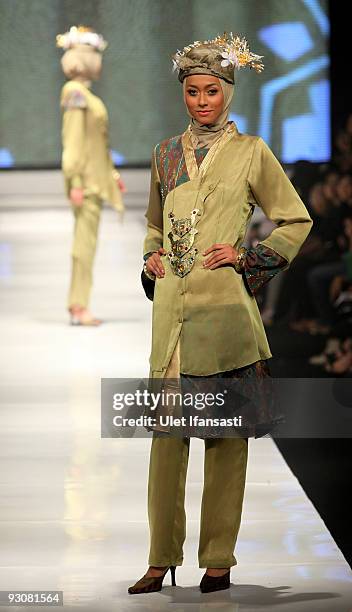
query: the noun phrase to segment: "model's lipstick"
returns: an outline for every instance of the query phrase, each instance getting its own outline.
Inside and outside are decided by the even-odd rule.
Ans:
[[[202,116],[206,116],[212,111],[210,110],[200,110],[202,111],[198,111],[196,112]]]

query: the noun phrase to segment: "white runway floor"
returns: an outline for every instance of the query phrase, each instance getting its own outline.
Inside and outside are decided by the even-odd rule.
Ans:
[[[147,476],[150,439],[100,439],[100,377],[143,377],[148,375],[151,304],[145,297],[139,282],[145,211],[133,210],[127,213],[122,225],[113,210],[104,209],[96,263],[92,311],[106,322],[98,329],[69,327],[65,306],[69,275],[72,220],[69,209],[59,208],[51,210],[9,210],[1,213],[0,271],[1,291],[1,325],[0,502],[0,590],[63,590],[65,610],[105,611],[201,611],[211,609],[229,612],[267,610],[281,612],[349,612],[352,608],[352,572],[324,524],[270,438],[250,440],[247,484],[241,529],[235,552],[239,564],[232,568],[230,590],[203,596],[197,587],[204,570],[198,568],[197,552],[203,465],[203,441],[192,439],[187,486],[187,508],[188,526],[184,565],[176,570],[177,587],[170,587],[169,573],[159,594],[129,595],[126,590],[147,570],[148,532],[146,508]]]

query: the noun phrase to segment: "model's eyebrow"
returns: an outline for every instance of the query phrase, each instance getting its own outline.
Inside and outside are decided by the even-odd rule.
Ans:
[[[206,84],[205,87],[219,86],[218,85],[218,84],[214,82],[212,83]],[[188,87],[190,87],[197,88],[198,90],[198,86],[197,85],[189,84]]]

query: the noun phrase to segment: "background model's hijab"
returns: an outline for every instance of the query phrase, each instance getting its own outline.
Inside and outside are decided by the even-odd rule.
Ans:
[[[218,79],[222,89],[224,100],[222,112],[218,118],[216,124],[203,125],[193,118],[186,105],[187,113],[191,118],[190,126],[192,133],[192,143],[194,148],[201,147],[206,147],[208,148],[218,140],[224,132],[227,125],[230,106],[234,93],[234,85],[227,82],[221,78]],[[185,98],[187,83],[187,76],[183,81],[183,96],[185,102]]]

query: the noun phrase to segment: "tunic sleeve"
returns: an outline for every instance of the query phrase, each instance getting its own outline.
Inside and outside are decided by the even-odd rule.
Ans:
[[[62,168],[64,173],[70,184],[70,188],[79,187],[83,188],[83,178],[85,162],[84,148],[85,132],[85,111],[78,109],[69,109],[64,112],[63,121],[63,141]]]
[[[65,175],[69,182],[70,188],[83,188],[83,178],[85,163],[85,126],[87,101],[84,95],[81,91],[70,89],[66,91],[64,87],[61,103],[64,112],[63,116],[62,139],[63,148],[62,159],[62,168]]]
[[[143,254],[145,259],[146,254],[157,251],[163,244],[163,215],[159,173],[156,158],[156,153],[154,149],[152,158],[149,203],[145,216],[147,219],[147,233],[144,242]]]
[[[310,232],[313,222],[304,204],[276,158],[270,149],[261,138],[258,138],[254,151],[248,177],[248,182],[256,204],[261,207],[266,216],[277,225],[268,237],[259,244],[274,251],[290,264],[299,251],[301,246]],[[269,261],[262,250],[258,254],[258,262]],[[269,260],[273,256],[269,255]]]

